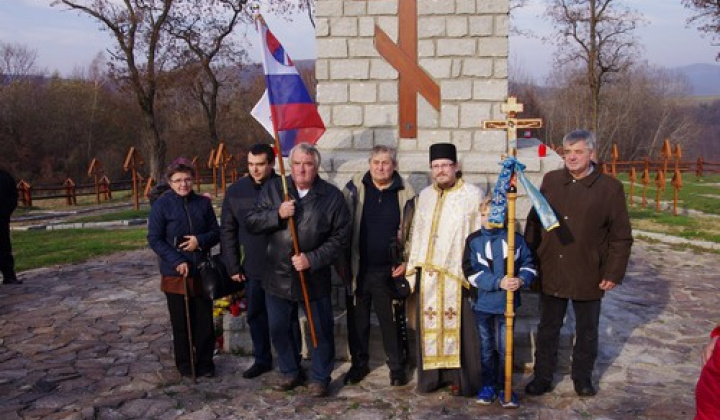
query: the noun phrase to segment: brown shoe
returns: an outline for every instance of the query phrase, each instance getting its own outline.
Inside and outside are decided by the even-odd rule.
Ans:
[[[328,396],[328,389],[327,385],[324,384],[319,382],[313,382],[309,384],[308,388],[312,397],[320,398]]]
[[[301,385],[304,381],[302,375],[298,374],[293,376],[284,376],[276,383],[271,387],[277,391],[288,391],[292,390]]]

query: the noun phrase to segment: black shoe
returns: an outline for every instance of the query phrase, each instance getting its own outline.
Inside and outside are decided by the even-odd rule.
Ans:
[[[297,375],[291,376],[284,376],[276,383],[271,387],[277,391],[289,391],[294,389],[304,383],[304,375],[299,373]]]
[[[537,379],[532,379],[534,380],[527,384],[525,390],[526,394],[530,395],[539,396],[551,391],[552,389],[550,382],[544,381]]]
[[[591,397],[597,395],[597,390],[593,387],[591,379],[584,379],[582,380],[573,380],[574,388],[578,396],[585,397]]]
[[[356,384],[363,380],[369,373],[370,371],[367,365],[363,366],[352,366],[345,375],[343,379],[343,384]]]
[[[243,378],[250,379],[255,378],[263,374],[272,370],[273,369],[269,366],[258,364],[256,363],[242,373]]]
[[[398,370],[396,371],[392,371],[390,375],[391,385],[392,386],[403,386],[407,384],[408,383],[408,379],[406,374],[404,370]]]
[[[23,284],[23,281],[20,280],[16,278],[9,278],[3,280],[3,284]]]

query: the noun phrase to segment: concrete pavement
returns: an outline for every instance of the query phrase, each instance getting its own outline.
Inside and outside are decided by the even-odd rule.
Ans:
[[[255,380],[242,379],[241,372],[251,364],[251,358],[220,353],[216,359],[218,376],[192,384],[182,381],[173,366],[169,321],[163,295],[160,291],[155,256],[148,250],[116,254],[80,264],[33,270],[19,274],[24,285],[0,286],[0,419],[278,419],[455,419],[476,418],[499,419],[688,419],[694,416],[694,388],[699,372],[699,353],[712,327],[720,322],[720,265],[717,254],[688,250],[675,250],[665,243],[637,241],[625,283],[607,296],[603,303],[599,357],[595,372],[600,391],[597,397],[581,399],[575,395],[568,375],[557,374],[555,391],[543,397],[525,397],[522,390],[530,375],[516,374],[515,385],[522,406],[516,410],[504,410],[497,405],[481,407],[472,399],[452,397],[444,390],[424,396],[414,392],[414,381],[404,387],[389,387],[387,368],[378,364],[368,378],[358,385],[342,386],[341,379],[349,364],[339,362],[333,375],[330,398],[312,399],[304,386],[290,393],[273,392],[268,385],[275,374],[267,374]]]

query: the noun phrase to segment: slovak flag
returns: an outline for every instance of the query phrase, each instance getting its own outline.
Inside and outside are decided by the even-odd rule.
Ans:
[[[263,19],[257,18],[256,24],[260,37],[260,45],[264,71],[266,79],[266,92],[251,113],[269,132],[271,128],[278,133],[282,154],[287,157],[291,148],[298,143],[304,142],[315,144],[325,131],[325,126],[318,112],[316,105],[310,96],[297,70],[285,50],[269,29]],[[267,119],[268,115],[272,122],[268,124]]]

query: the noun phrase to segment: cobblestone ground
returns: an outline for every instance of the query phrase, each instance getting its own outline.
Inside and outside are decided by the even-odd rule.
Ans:
[[[155,259],[150,250],[124,253],[75,265],[22,272],[23,286],[0,286],[0,419],[315,419],[454,419],[477,418],[500,419],[688,419],[694,416],[694,387],[699,371],[699,351],[713,325],[720,321],[718,259],[716,254],[674,249],[662,243],[636,242],[625,284],[609,294],[604,301],[601,325],[601,350],[596,371],[600,392],[595,398],[578,399],[568,376],[558,375],[555,391],[543,397],[525,397],[522,390],[529,376],[517,374],[515,382],[522,406],[516,410],[504,410],[497,405],[486,407],[477,405],[474,399],[451,397],[445,390],[424,396],[414,392],[414,382],[399,388],[389,387],[387,368],[378,365],[362,384],[342,387],[341,378],[349,365],[339,363],[333,375],[331,398],[313,399],[304,386],[291,393],[274,392],[268,387],[275,374],[267,374],[255,380],[245,380],[239,374],[251,364],[251,358],[223,354],[216,357],[218,376],[193,384],[182,381],[173,368],[168,318],[163,295],[159,291]]]

